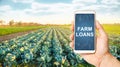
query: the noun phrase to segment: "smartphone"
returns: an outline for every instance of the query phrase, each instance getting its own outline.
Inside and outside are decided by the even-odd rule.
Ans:
[[[74,24],[74,52],[77,53],[94,53],[95,51],[95,42],[96,44],[95,39],[95,11],[90,10],[88,11],[83,11],[85,10],[82,11],[78,10],[80,11],[75,11]]]

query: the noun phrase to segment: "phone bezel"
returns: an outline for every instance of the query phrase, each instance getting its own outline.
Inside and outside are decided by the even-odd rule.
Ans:
[[[75,15],[78,14],[94,14],[94,33],[95,33],[95,25],[96,16],[96,12],[93,10],[77,10],[76,12],[75,10],[74,17],[74,35],[75,33]],[[75,35],[74,38],[74,52],[77,53],[95,53],[96,45],[96,38],[95,34],[94,35],[94,50],[75,50]]]

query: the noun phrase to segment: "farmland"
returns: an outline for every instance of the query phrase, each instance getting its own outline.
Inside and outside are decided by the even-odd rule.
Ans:
[[[109,45],[115,46],[119,48],[117,49],[120,49],[120,24],[103,24],[103,26],[108,35],[109,39]]]
[[[108,34],[113,34],[120,35],[120,24],[103,24],[103,26],[105,30]]]
[[[1,66],[5,67],[8,66],[17,67],[15,66],[22,67],[31,67],[29,66],[36,67],[62,67],[60,66],[66,67],[70,66],[75,67],[75,66],[84,67],[94,67],[83,60],[79,55],[74,53],[72,49],[72,48],[69,47],[69,43],[71,42],[69,38],[69,37],[72,32],[70,31],[70,27],[69,25],[67,26],[46,26],[40,27],[37,31],[33,32],[20,36],[17,37],[9,40],[4,41],[0,43],[0,62]],[[109,42],[110,52],[116,57],[120,60],[120,43],[119,28],[117,28],[117,30],[111,28],[111,31],[109,28],[109,24],[108,26],[104,25],[103,25],[105,29],[109,35]],[[114,31],[114,33],[111,32]],[[113,35],[116,34],[118,35]]]
[[[82,62],[86,63],[88,65],[79,55],[75,54],[69,46],[69,42],[70,42],[69,36],[71,33],[71,31],[69,29],[60,27],[52,26],[54,27],[50,27],[39,29],[38,31],[34,32],[21,36],[20,36],[16,38],[10,39],[12,40],[5,41],[0,44],[0,60],[2,65],[5,66],[10,66],[14,65],[21,66],[27,66],[29,67],[29,64],[40,66],[46,67],[51,66],[55,67],[56,66],[75,66],[81,63],[82,66]]]
[[[14,33],[22,32],[27,31],[34,30],[45,27],[43,26],[0,26],[0,36],[6,35]]]

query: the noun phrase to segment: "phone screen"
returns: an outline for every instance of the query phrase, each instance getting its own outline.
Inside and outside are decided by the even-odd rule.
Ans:
[[[96,50],[93,48],[95,48],[94,44],[95,44],[94,40],[95,42],[95,27],[94,29],[95,25],[94,27],[95,14],[91,13],[92,14],[88,13],[90,14],[75,14],[75,34],[74,32],[75,38],[75,48],[74,46],[75,50]]]

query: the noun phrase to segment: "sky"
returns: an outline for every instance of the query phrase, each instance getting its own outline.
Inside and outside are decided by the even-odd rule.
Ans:
[[[7,24],[10,20],[18,21],[31,22],[36,22],[42,24],[70,24],[74,19],[74,11],[79,10],[95,10],[96,12],[96,19],[100,21],[100,23],[120,23],[120,0],[0,0],[0,20],[4,20]]]

